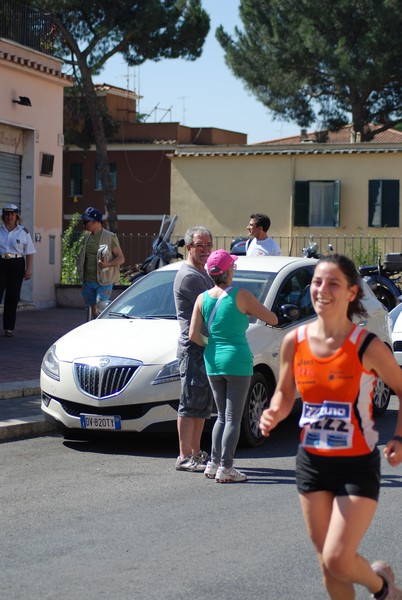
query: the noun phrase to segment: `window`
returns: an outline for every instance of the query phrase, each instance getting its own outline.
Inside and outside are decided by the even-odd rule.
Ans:
[[[339,227],[340,211],[340,181],[295,181],[294,209],[294,226],[319,227]]]
[[[53,174],[54,156],[55,155],[45,154],[46,153],[42,154],[41,168],[40,175],[43,176],[47,176],[52,177]]]
[[[399,227],[399,206],[400,184],[399,180],[369,180],[369,210],[368,227]]]
[[[83,170],[82,163],[70,163],[70,196],[82,196],[83,191],[82,187],[83,179]]]
[[[281,306],[289,304],[296,306],[298,309],[298,316],[294,323],[302,322],[315,317],[315,312],[312,303],[310,293],[310,286],[314,271],[314,266],[307,268],[300,269],[294,272],[286,278],[281,287],[273,304],[272,310],[279,316],[280,325],[287,326],[291,322],[283,317]]]
[[[116,190],[116,163],[109,163],[110,174],[111,176],[113,189]],[[100,173],[98,167],[99,166],[96,166],[95,177],[95,190],[99,191],[102,190],[102,185],[100,177]]]

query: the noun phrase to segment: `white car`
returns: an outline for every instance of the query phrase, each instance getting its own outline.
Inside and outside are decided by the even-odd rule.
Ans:
[[[392,347],[395,358],[401,368],[402,368],[402,302],[395,307],[395,308],[390,311],[389,315],[391,327]]]
[[[42,411],[46,419],[56,422],[61,428],[86,433],[97,431],[114,431],[117,435],[122,432],[166,431],[175,427],[180,388],[176,351],[179,330],[173,298],[173,281],[181,263],[177,262],[153,272],[138,280],[111,303],[97,319],[80,326],[60,338],[45,354],[41,368]],[[270,309],[280,315],[280,324],[275,327],[267,327],[259,320],[251,317],[247,335],[254,359],[254,371],[242,421],[241,442],[245,445],[256,446],[264,442],[258,426],[262,410],[268,405],[276,384],[279,368],[279,350],[284,334],[301,323],[315,320],[309,289],[316,261],[312,259],[289,257],[250,257],[240,256],[237,263],[234,285],[245,287]],[[369,316],[363,323],[391,347],[388,313],[366,285],[366,293],[364,300]],[[391,391],[378,379],[375,401],[376,414],[386,411]]]

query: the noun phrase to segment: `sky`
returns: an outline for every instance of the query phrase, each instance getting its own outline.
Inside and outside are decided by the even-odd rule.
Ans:
[[[188,61],[180,59],[164,60],[157,62],[148,61],[139,67],[129,68],[119,54],[111,58],[100,75],[94,78],[94,83],[104,83],[133,91],[143,97],[137,106],[138,112],[148,114],[147,123],[175,121],[190,127],[215,127],[248,134],[248,144],[295,135],[300,132],[300,127],[295,124],[273,119],[272,113],[252,96],[245,88],[242,81],[234,76],[224,62],[223,50],[215,38],[215,30],[221,23],[229,34],[233,36],[235,25],[242,29],[242,23],[238,14],[239,0],[202,0],[203,7],[210,15],[211,25],[201,57],[195,61]]]

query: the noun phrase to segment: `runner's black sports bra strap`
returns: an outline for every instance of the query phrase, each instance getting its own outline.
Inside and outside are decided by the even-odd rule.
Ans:
[[[366,335],[366,336],[360,347],[358,352],[359,360],[362,361],[362,358],[365,351],[373,339],[377,337],[374,333],[370,332]]]

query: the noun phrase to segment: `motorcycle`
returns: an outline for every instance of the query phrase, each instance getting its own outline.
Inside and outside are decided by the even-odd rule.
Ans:
[[[252,239],[247,236],[239,236],[232,238],[230,248],[230,254],[239,256],[246,255],[246,249],[247,243],[250,239]]]
[[[400,273],[402,270],[402,254],[389,253],[391,254],[385,254],[384,264],[381,263],[381,258],[379,255],[377,265],[362,265],[358,267],[359,272],[361,276],[370,287],[377,298],[385,307],[389,312],[402,301],[402,291],[398,284],[401,279]],[[311,235],[309,245],[301,251],[304,257],[311,258],[318,258],[321,256],[319,252],[318,245]],[[333,252],[333,246],[328,243],[328,250]]]
[[[321,254],[319,252],[318,244],[314,241],[313,236],[310,236],[309,242],[308,246],[302,249],[302,255],[307,258],[316,258],[316,259],[320,258]],[[329,252],[333,252],[333,248],[332,244],[328,244],[327,248]]]
[[[176,243],[172,244],[170,239],[178,217],[175,215],[172,217],[164,214],[159,233],[152,242],[152,254],[146,258],[140,266],[138,272],[134,273],[130,278],[131,283],[132,283],[147,274],[159,268],[168,264],[175,259],[184,259],[183,255],[179,252],[179,248],[182,248],[185,244],[184,239],[180,239]]]
[[[400,283],[402,267],[402,254],[389,253],[384,255],[384,265],[381,261],[381,257],[378,255],[377,265],[363,265],[359,267],[359,271],[364,280],[368,283],[373,292],[377,298],[385,307],[389,311],[395,308],[398,304],[402,302],[402,292]]]

